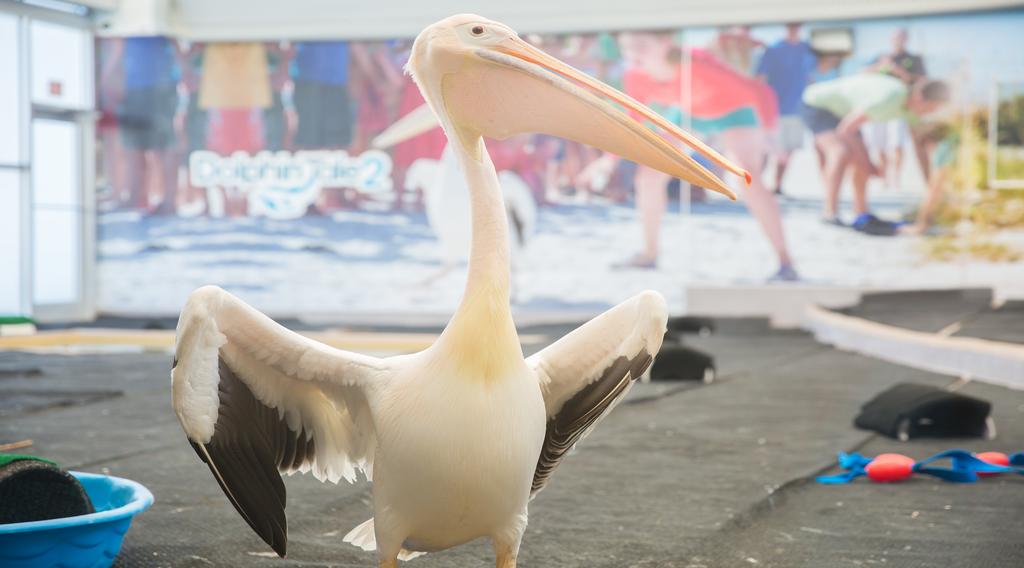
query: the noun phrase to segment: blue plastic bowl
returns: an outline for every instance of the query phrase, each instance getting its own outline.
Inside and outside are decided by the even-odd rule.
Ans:
[[[150,491],[139,483],[122,478],[79,472],[70,472],[80,481],[97,511],[91,514],[41,521],[5,524],[0,524],[0,566],[7,568],[37,568],[58,566],[72,568],[98,568],[111,566],[119,551],[124,537],[135,515],[149,508],[155,500]]]

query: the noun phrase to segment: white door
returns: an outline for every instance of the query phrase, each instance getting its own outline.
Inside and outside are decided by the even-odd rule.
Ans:
[[[30,242],[31,309],[33,318],[42,321],[74,321],[93,317],[94,216],[93,209],[93,166],[91,157],[94,146],[93,109],[93,37],[89,28],[57,19],[31,15],[22,19],[22,32],[27,39],[22,44],[28,51],[28,71],[25,91],[31,103],[28,136],[29,199],[27,221],[31,228],[26,233]]]
[[[30,225],[22,220],[27,216],[27,153],[23,145],[24,117],[27,106],[24,93],[22,56],[21,19],[14,14],[0,13],[0,316],[29,315],[30,303],[27,248],[28,240],[26,233]]]
[[[85,247],[86,209],[83,197],[82,132],[76,121],[65,118],[36,113],[32,121],[32,157],[31,175],[32,197],[32,287],[33,313],[39,319],[79,319],[86,308],[85,276],[87,259]]]

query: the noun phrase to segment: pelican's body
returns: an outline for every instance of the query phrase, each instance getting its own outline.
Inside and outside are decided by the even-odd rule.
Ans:
[[[535,376],[522,360],[504,371],[503,375],[484,380],[469,375],[447,360],[443,350],[430,349],[409,359],[406,373],[401,371],[395,385],[381,394],[379,415],[399,417],[386,428],[386,438],[379,441],[387,451],[378,451],[374,468],[374,498],[377,510],[389,512],[374,518],[377,525],[406,535],[404,548],[427,552],[444,549],[485,536],[516,541],[526,523],[526,507],[532,477],[544,438],[545,405]],[[421,369],[437,369],[431,380],[423,380]]]
[[[469,190],[472,232],[466,288],[458,309],[434,345],[420,353],[384,359],[338,350],[291,332],[227,292],[210,285],[191,294],[179,319],[172,377],[172,405],[189,440],[242,518],[282,557],[286,551],[285,489],[279,473],[310,472],[323,481],[355,480],[358,470],[374,482],[374,517],[346,534],[344,541],[376,552],[381,567],[394,567],[398,559],[447,548],[481,537],[492,538],[499,567],[514,568],[527,519],[527,504],[546,484],[566,453],[622,398],[659,350],[668,319],[663,298],[655,292],[643,292],[600,315],[533,356],[524,359],[509,305],[510,279],[508,226],[497,174],[483,144],[482,136],[504,137],[523,132],[539,132],[577,139],[704,186],[730,193],[723,183],[652,131],[600,99],[595,92],[618,101],[659,125],[664,121],[652,111],[524,43],[509,27],[475,16],[452,16],[426,29],[415,41],[409,68],[449,138]],[[688,135],[665,122],[671,135],[710,152]],[[736,169],[715,154],[710,157]]]

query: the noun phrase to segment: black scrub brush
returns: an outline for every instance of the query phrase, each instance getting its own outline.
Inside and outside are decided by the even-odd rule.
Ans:
[[[76,478],[50,461],[30,456],[10,454],[0,454],[0,524],[36,521],[75,516],[93,513],[94,508],[83,487]]]

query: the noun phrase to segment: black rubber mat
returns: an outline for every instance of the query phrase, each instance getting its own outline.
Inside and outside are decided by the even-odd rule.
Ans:
[[[718,379],[709,386],[680,390],[653,383],[637,385],[628,404],[620,405],[555,473],[549,487],[533,502],[520,560],[522,566],[565,568],[571,567],[896,566],[1024,566],[1024,529],[1018,517],[1024,503],[1024,478],[991,480],[972,485],[953,485],[927,479],[887,486],[859,483],[838,487],[812,486],[801,481],[833,463],[835,452],[867,443],[861,451],[872,454],[895,449],[921,457],[950,446],[928,442],[908,446],[875,438],[851,425],[862,402],[898,381],[947,386],[953,379],[827,348],[801,332],[773,332],[762,321],[720,322],[712,337],[687,337],[687,345],[711,352],[718,366]],[[73,390],[117,389],[125,395],[80,405],[0,417],[0,442],[33,438],[31,452],[55,459],[67,467],[133,478],[153,490],[157,503],[137,519],[128,535],[118,566],[373,566],[376,558],[341,542],[343,534],[372,515],[369,483],[321,485],[308,475],[287,478],[290,531],[289,559],[278,560],[240,518],[188,444],[170,407],[169,355],[135,354],[69,357],[0,353],[0,366],[40,367],[43,377],[0,380],[0,396],[31,381],[43,381],[38,388]],[[973,384],[965,391],[992,401],[1001,437],[993,443],[964,442],[966,449],[1024,450],[1024,392]],[[412,568],[493,566],[493,553],[483,541],[413,560]]]

